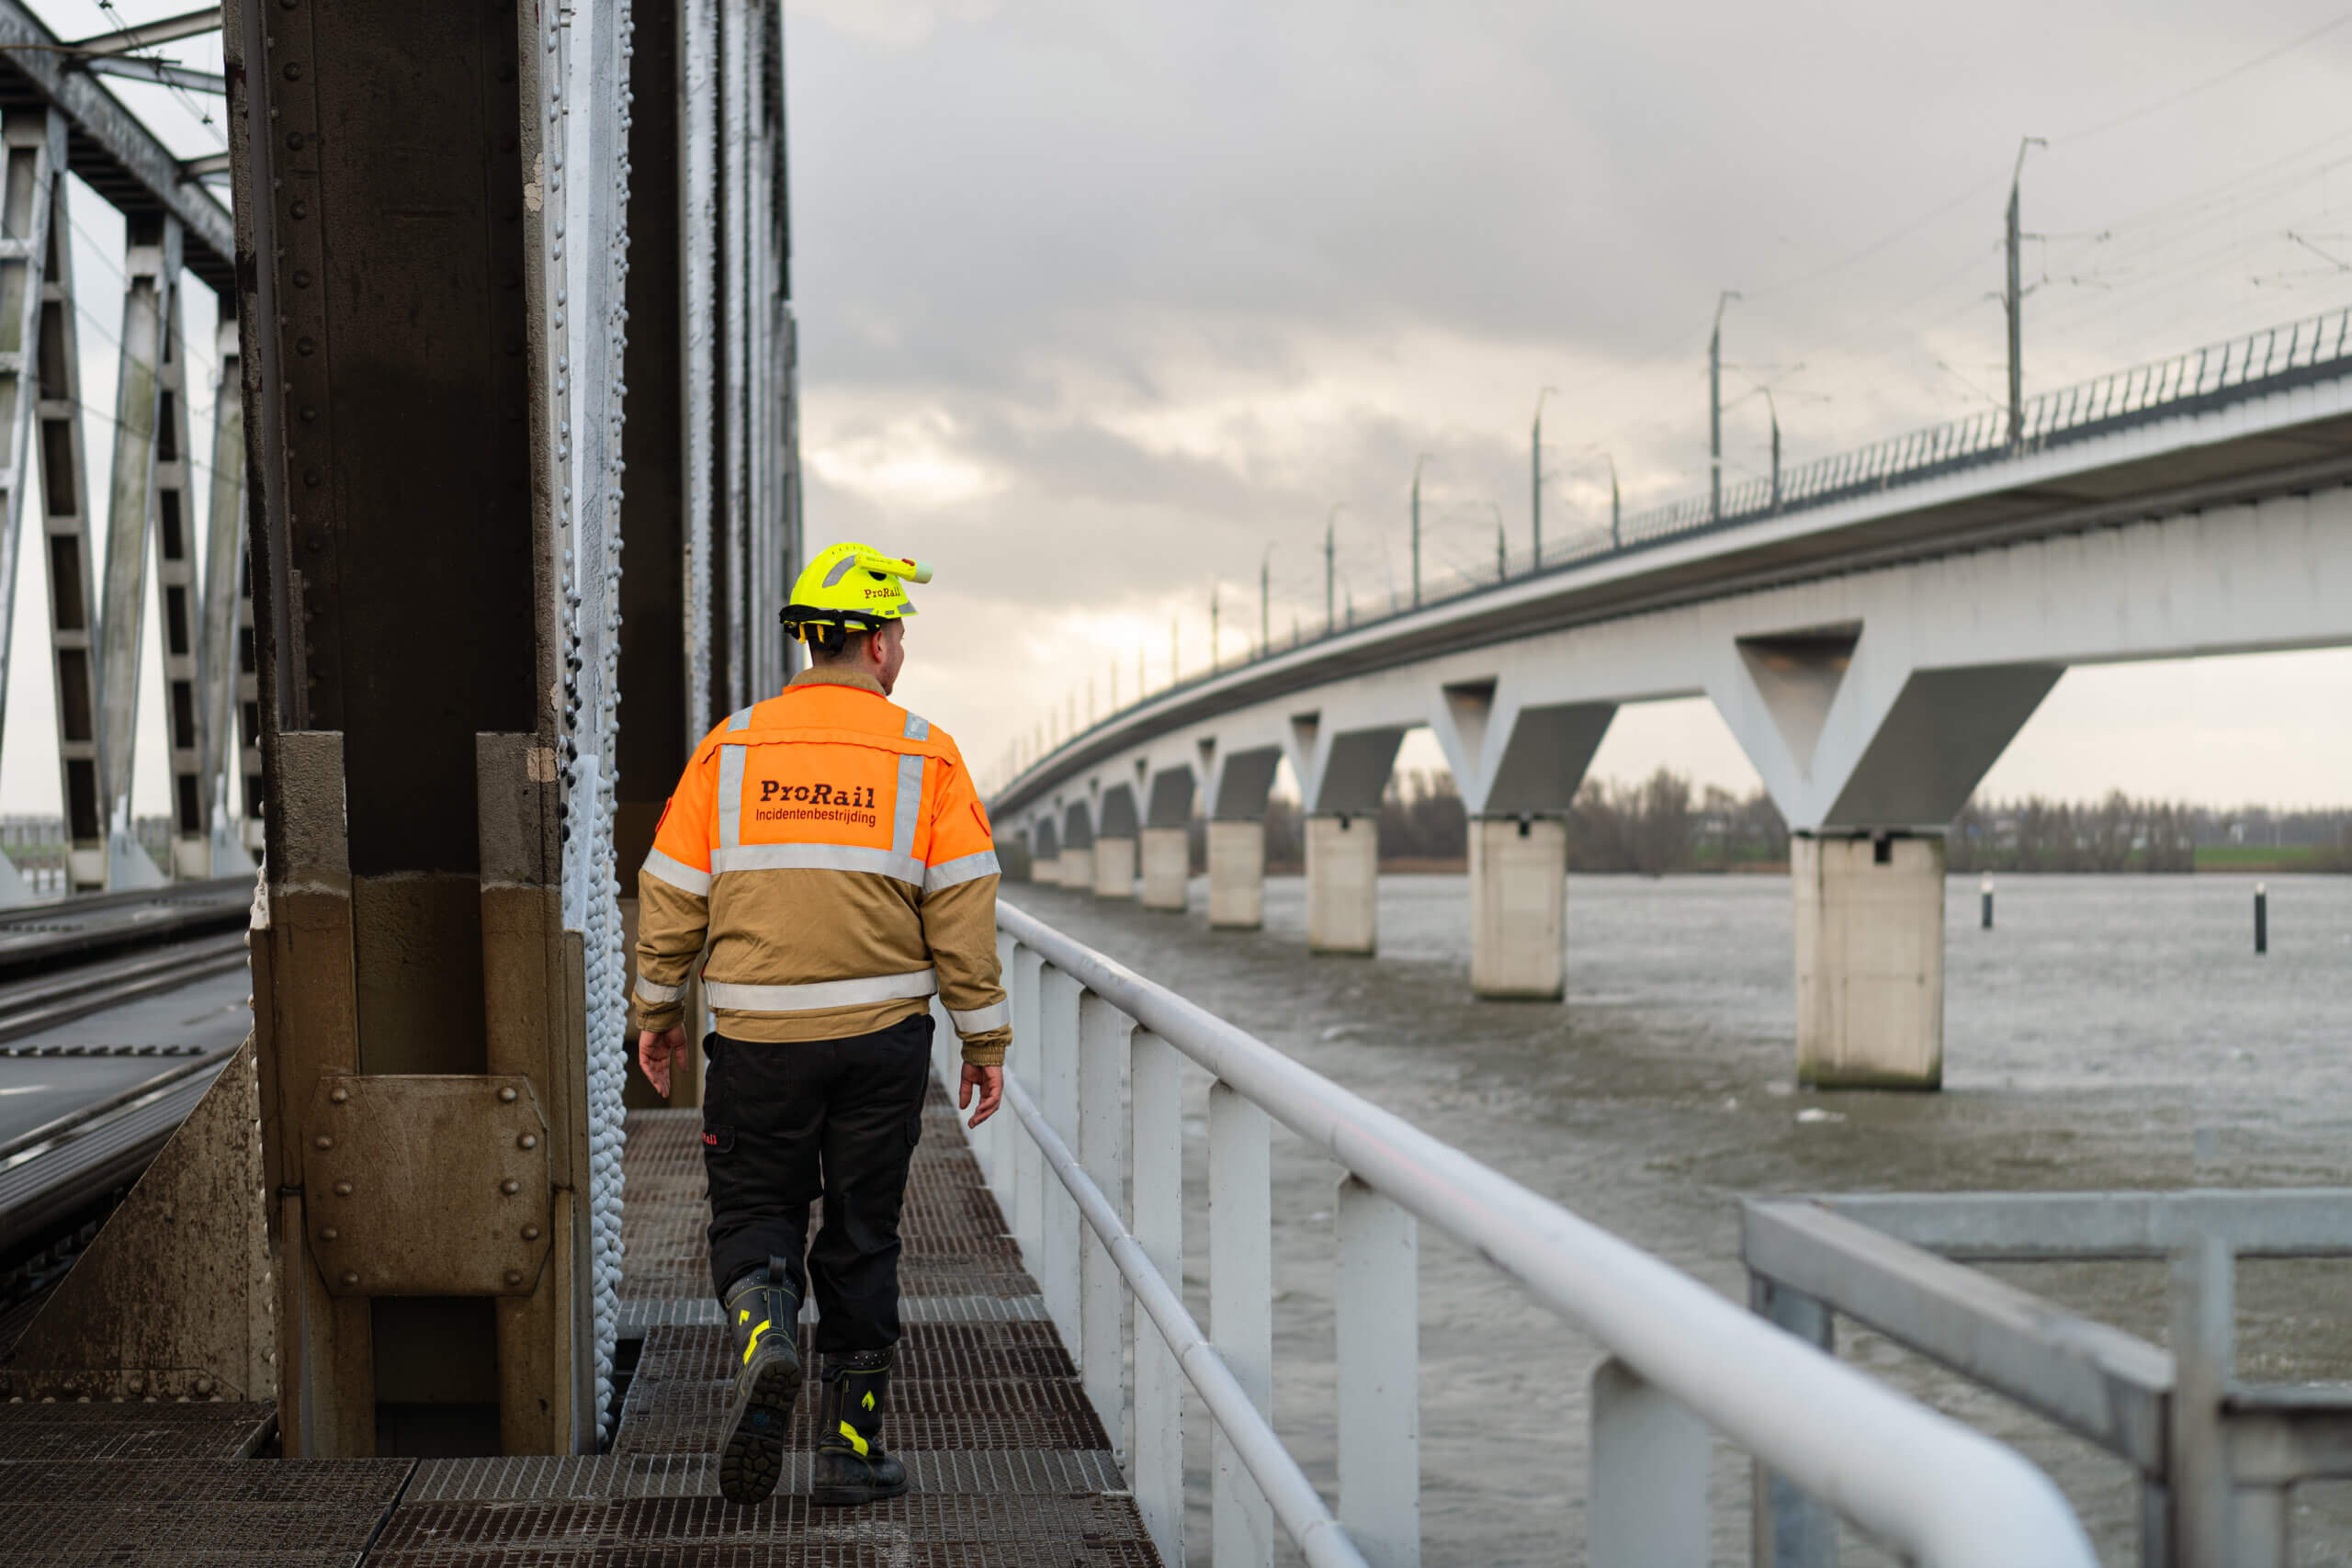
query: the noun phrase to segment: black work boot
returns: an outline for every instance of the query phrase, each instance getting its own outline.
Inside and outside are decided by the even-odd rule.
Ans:
[[[763,1274],[748,1275],[730,1287],[723,1303],[735,1353],[735,1380],[718,1466],[720,1493],[729,1502],[752,1505],[769,1496],[778,1482],[787,1427],[804,1377],[797,1345],[799,1303],[788,1281],[783,1258],[772,1258]]]
[[[909,1487],[903,1462],[885,1452],[879,1440],[894,1351],[888,1348],[827,1357],[819,1446],[815,1458],[812,1504],[828,1506],[863,1506],[903,1495]]]

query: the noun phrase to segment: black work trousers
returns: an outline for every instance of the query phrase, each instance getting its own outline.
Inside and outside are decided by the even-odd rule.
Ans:
[[[820,1312],[814,1348],[828,1355],[888,1348],[899,1339],[898,1270],[901,1206],[929,1077],[934,1019],[922,1012],[877,1032],[835,1040],[785,1043],[744,1042],[712,1034],[706,1039],[704,1148],[712,1214],[708,1234],[715,1292],[776,1257],[785,1258],[796,1295],[806,1301],[812,1287]],[[821,1198],[822,1224],[812,1246],[808,1237],[808,1206]]]

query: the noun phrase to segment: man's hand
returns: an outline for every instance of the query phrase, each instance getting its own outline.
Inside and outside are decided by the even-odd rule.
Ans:
[[[666,1100],[669,1096],[671,1069],[673,1059],[687,1050],[686,1032],[682,1024],[659,1033],[650,1031],[641,1032],[639,1043],[640,1065],[645,1076],[657,1093]]]
[[[967,1125],[975,1128],[989,1118],[999,1108],[1003,1093],[1003,1068],[1000,1066],[979,1066],[966,1063],[962,1069],[958,1103],[960,1109],[972,1108],[975,1088],[981,1093],[978,1105]]]

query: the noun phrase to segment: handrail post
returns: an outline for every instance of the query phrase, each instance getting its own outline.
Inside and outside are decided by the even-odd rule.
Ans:
[[[1336,1207],[1339,1257],[1335,1294],[1339,1501],[1339,1519],[1373,1568],[1419,1568],[1420,1551],[1418,1404],[1418,1223],[1411,1214],[1351,1174],[1340,1180]]]
[[[1175,1046],[1140,1028],[1133,1036],[1131,1051],[1134,1213],[1132,1229],[1152,1268],[1163,1279],[1181,1287],[1183,1258],[1182,1060]],[[1157,1328],[1139,1313],[1134,1314],[1134,1459],[1128,1472],[1139,1512],[1165,1568],[1184,1568],[1183,1380],[1180,1366]]]
[[[1009,1126],[1002,1139],[1012,1149],[1011,1220],[1016,1247],[1032,1268],[1042,1258],[1043,1208],[1046,1178],[1045,1162],[1033,1141]],[[1042,953],[1025,947],[1016,947],[1013,991],[1016,1044],[1025,1046],[1027,1064],[1023,1076],[1029,1082],[1040,1084],[1044,1052],[1041,998],[1045,963]]]
[[[1081,1166],[1115,1207],[1124,1207],[1125,1158],[1124,1102],[1133,1020],[1100,996],[1089,991],[1081,997],[1079,1021],[1077,1154]],[[1131,1404],[1125,1349],[1131,1303],[1116,1265],[1100,1237],[1080,1225],[1079,1361],[1086,1393],[1103,1422],[1116,1460],[1124,1467],[1133,1450],[1129,1434]]]
[[[1588,1560],[1591,1568],[1706,1568],[1711,1561],[1711,1515],[1707,1497],[1711,1443],[1705,1424],[1613,1356],[1596,1368],[1591,1387],[1590,1483],[1588,1495]]]
[[[1216,1348],[1261,1415],[1272,1417],[1271,1164],[1269,1119],[1266,1111],[1221,1080],[1211,1085],[1209,1102],[1210,1334]],[[1212,1555],[1218,1568],[1272,1568],[1273,1516],[1267,1501],[1220,1427],[1212,1436]]]
[[[1838,1525],[1833,1512],[1758,1461],[1753,1462],[1751,1561],[1755,1568],[1835,1568],[1838,1557]],[[1834,1351],[1834,1319],[1819,1299],[1792,1291],[1764,1276],[1750,1273],[1750,1309],[1782,1329],[1826,1352]]]
[[[1005,1181],[1001,1168],[1005,1158],[1006,1146],[999,1135],[1001,1123],[993,1119],[967,1134],[986,1186],[998,1194],[1001,1207]],[[1007,932],[999,931],[997,946],[1000,969],[1015,1032],[1015,1046],[1023,1044],[1013,995],[1015,958],[1020,943]],[[957,1096],[960,1075],[960,1048],[950,1053],[949,1059],[958,1064],[952,1071],[943,1063],[943,1073],[951,1101]],[[952,1033],[952,1026],[942,998],[936,998],[941,1029]]]
[[[1066,1143],[1076,1146],[1080,1003],[1082,988],[1076,977],[1050,965],[1044,973],[1040,992],[1040,1062],[1038,1103],[1047,1122]],[[1083,1352],[1079,1334],[1079,1249],[1081,1223],[1075,1202],[1059,1180],[1048,1176],[1043,1180],[1042,1235],[1037,1271],[1047,1311],[1075,1360]]]
[[[2165,1562],[2174,1568],[2213,1568],[2255,1560],[2233,1554],[2235,1510],[2222,1408],[2233,1371],[2234,1259],[2226,1236],[2199,1231],[2174,1252],[2171,1261],[2171,1346],[2177,1370],[2169,1404],[2171,1538]]]

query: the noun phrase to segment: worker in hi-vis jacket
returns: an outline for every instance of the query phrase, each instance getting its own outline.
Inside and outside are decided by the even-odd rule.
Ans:
[[[989,822],[959,751],[947,734],[888,701],[904,660],[905,581],[928,581],[928,568],[846,542],[819,553],[799,578],[781,618],[807,646],[812,662],[780,693],[728,716],[696,749],[665,809],[641,874],[635,1000],[641,1065],[654,1088],[666,1096],[672,1061],[687,1048],[683,1005],[696,962],[717,1029],[707,1036],[703,1140],[712,1213],[709,1235],[713,1281],[733,1337],[735,1382],[719,1460],[720,1492],[732,1502],[754,1503],[773,1492],[803,1372],[797,1340],[800,1303],[813,1289],[820,1312],[813,1349],[824,1361],[813,1503],[854,1506],[903,1494],[906,1471],[879,1441],[899,1323],[899,1221],[928,1080],[936,994],[963,1042],[959,1100],[978,1124],[999,1107],[1011,1025],[994,937],[998,869]],[[812,1247],[807,1237],[808,1205],[821,1198],[824,1221]]]

